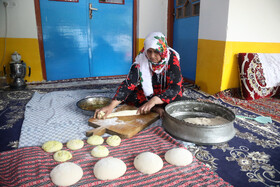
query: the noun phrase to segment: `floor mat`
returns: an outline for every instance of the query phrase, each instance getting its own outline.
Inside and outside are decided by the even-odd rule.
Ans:
[[[93,167],[100,158],[91,157],[90,151],[95,147],[86,143],[82,149],[74,151],[69,150],[64,145],[63,149],[68,150],[72,153],[73,157],[70,161],[76,163],[82,167],[84,174],[82,178],[75,186],[173,186],[232,186],[226,182],[215,173],[209,170],[205,165],[194,158],[194,161],[190,164],[186,166],[178,167],[171,165],[164,160],[164,156],[165,152],[174,147],[181,147],[183,146],[170,136],[160,127],[152,127],[141,132],[132,138],[123,140],[120,146],[115,147],[111,147],[104,143],[104,144],[110,151],[109,157],[110,156],[123,160],[127,167],[126,173],[120,178],[113,180],[103,180],[103,181],[96,179],[93,173]],[[49,175],[51,170],[60,163],[53,160],[52,155],[54,154],[45,152],[39,147],[29,147],[0,153],[0,185],[5,186],[54,186]],[[164,166],[159,172],[149,175],[143,174],[136,170],[133,164],[134,158],[139,154],[147,151],[152,152],[160,156],[164,162]]]

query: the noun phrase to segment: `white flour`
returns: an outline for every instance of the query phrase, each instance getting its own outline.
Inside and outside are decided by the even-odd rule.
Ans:
[[[218,125],[228,123],[230,122],[226,119],[219,116],[218,116],[214,118],[206,118],[202,117],[192,118],[185,118],[184,121],[190,123],[195,124],[210,125]]]

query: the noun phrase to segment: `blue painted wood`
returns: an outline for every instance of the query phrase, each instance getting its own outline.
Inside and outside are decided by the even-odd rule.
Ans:
[[[89,20],[90,24],[91,34],[92,34],[90,42],[90,51],[92,58],[90,68],[90,70],[93,76],[101,76],[120,75],[124,75],[128,73],[133,59],[132,55],[133,53],[132,49],[133,45],[133,0],[126,0],[124,5],[105,3],[99,3],[99,1],[95,1],[91,0],[93,7],[98,9],[97,11],[93,11],[93,16],[91,20]]]
[[[47,80],[56,80],[86,77],[90,77],[89,64],[88,39],[88,12],[87,14],[88,5],[87,0],[83,0],[78,3],[40,0],[41,15],[45,60]]]
[[[196,72],[197,52],[198,35],[199,23],[199,16],[195,16],[191,17],[177,19],[174,19],[174,24],[173,43],[173,47],[180,55],[181,59],[180,61],[182,72],[183,77],[188,79],[191,80],[195,81]],[[176,7],[176,0],[174,2],[174,7]]]
[[[67,2],[40,0],[41,16],[45,57],[47,80],[57,80],[98,76],[104,76],[123,75],[128,73],[132,60],[132,55],[133,17],[133,0],[126,0],[124,5],[104,3],[99,3],[99,0],[81,0],[77,3]],[[92,3],[94,7],[98,8],[98,11],[93,11],[93,18],[89,20],[89,3]]]

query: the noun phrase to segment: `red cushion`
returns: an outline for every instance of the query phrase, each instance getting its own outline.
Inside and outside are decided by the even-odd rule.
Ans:
[[[270,97],[276,94],[279,87],[266,88],[266,82],[265,78],[263,74],[263,69],[257,53],[239,53],[238,57],[238,61],[240,77],[241,91],[243,99],[250,100],[252,100],[262,98]]]

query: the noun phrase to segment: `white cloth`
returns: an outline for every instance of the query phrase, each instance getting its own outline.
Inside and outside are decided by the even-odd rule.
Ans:
[[[93,129],[88,124],[88,119],[93,116],[86,115],[81,112],[76,105],[79,100],[84,98],[88,96],[103,96],[112,98],[114,94],[114,91],[105,93],[98,93],[98,90],[75,90],[73,91],[57,91],[43,94],[35,92],[31,100],[27,104],[25,109],[24,120],[22,126],[19,142],[19,147],[36,146],[40,146],[47,141],[54,140],[64,143],[72,139],[82,139],[86,138],[85,134],[87,130]]]
[[[277,86],[280,86],[280,53],[258,53],[258,55],[260,62],[262,65],[264,75],[266,82],[266,87],[269,88]]]

